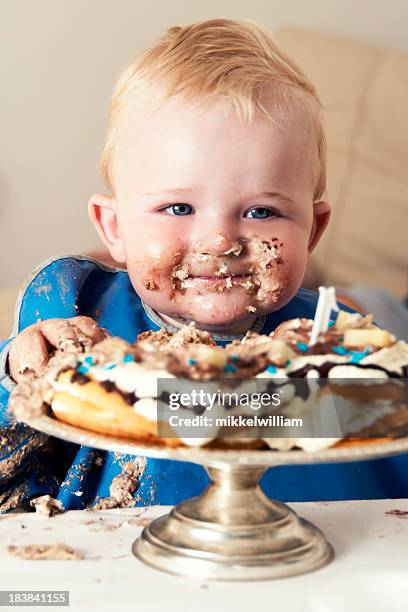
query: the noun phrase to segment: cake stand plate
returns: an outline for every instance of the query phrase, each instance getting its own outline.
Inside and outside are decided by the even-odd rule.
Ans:
[[[170,448],[159,445],[148,445],[125,439],[105,436],[67,425],[47,415],[25,421],[29,426],[46,434],[77,444],[120,453],[188,461],[204,465],[212,481],[202,495],[190,499],[178,505],[168,514],[155,520],[147,526],[133,545],[132,551],[142,561],[155,568],[166,572],[198,579],[229,580],[239,581],[278,578],[305,573],[326,565],[333,557],[334,551],[319,529],[299,516],[285,504],[265,497],[259,486],[259,480],[266,469],[279,465],[339,462],[369,459],[401,453],[408,450],[408,437],[382,442],[368,442],[364,444],[327,449],[310,453],[302,451],[242,450],[191,448]]]

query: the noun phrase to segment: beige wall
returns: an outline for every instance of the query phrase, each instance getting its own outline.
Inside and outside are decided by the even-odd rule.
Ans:
[[[113,82],[119,70],[131,57],[155,38],[169,25],[184,24],[200,19],[219,17],[252,19],[272,30],[284,25],[294,25],[354,37],[370,43],[407,49],[408,3],[404,0],[334,0],[215,0],[195,1],[167,0],[144,2],[127,0],[0,0],[0,70],[1,78],[0,113],[0,287],[17,284],[42,259],[60,253],[79,252],[96,246],[97,239],[86,216],[86,203],[91,192],[102,188],[98,172],[98,161],[104,135],[106,113]]]

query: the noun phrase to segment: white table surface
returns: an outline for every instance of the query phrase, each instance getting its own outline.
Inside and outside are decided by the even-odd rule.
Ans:
[[[120,612],[124,610],[179,612],[228,610],[254,612],[260,609],[311,612],[406,612],[408,608],[408,518],[385,515],[391,509],[408,510],[408,500],[359,501],[296,503],[289,504],[298,514],[312,522],[322,530],[335,549],[335,559],[327,566],[314,572],[295,577],[259,582],[235,583],[195,581],[169,575],[146,567],[131,554],[131,544],[143,528],[136,521],[143,523],[167,511],[166,507],[140,508],[97,512],[73,511],[47,519],[32,513],[18,513],[0,516],[0,589],[5,590],[70,590],[70,610],[107,610]],[[46,544],[62,542],[82,552],[86,558],[80,561],[31,561],[14,558],[7,551],[7,545]],[[68,608],[42,608],[63,610]]]

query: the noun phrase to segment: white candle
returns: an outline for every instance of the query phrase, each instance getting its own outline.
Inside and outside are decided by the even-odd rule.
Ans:
[[[335,292],[335,287],[319,287],[319,297],[309,343],[309,347],[315,344],[320,333],[327,331],[330,318],[331,310],[340,311],[336,301]]]

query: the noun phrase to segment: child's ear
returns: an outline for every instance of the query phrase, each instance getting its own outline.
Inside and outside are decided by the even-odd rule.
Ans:
[[[318,201],[313,204],[313,224],[308,247],[309,253],[311,253],[314,249],[318,243],[329,221],[331,213],[331,206],[328,202],[324,201]]]
[[[94,193],[91,197],[88,204],[88,213],[102,241],[108,249],[113,259],[119,263],[125,263],[125,253],[122,240],[121,240],[118,227],[116,209],[116,201],[114,197],[98,193]]]

